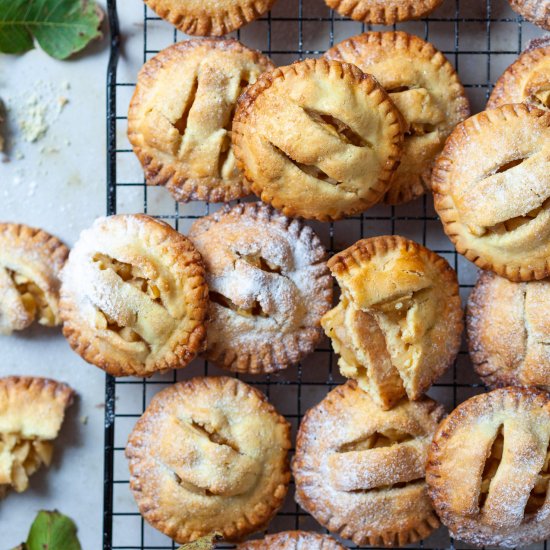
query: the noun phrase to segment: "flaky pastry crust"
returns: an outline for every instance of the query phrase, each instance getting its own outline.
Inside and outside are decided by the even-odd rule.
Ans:
[[[473,397],[459,405],[442,423],[438,429],[429,452],[426,477],[434,507],[441,520],[450,530],[454,537],[477,546],[520,547],[542,540],[550,537],[550,502],[547,491],[549,478],[550,394],[531,388],[508,387]]]
[[[256,19],[269,10],[276,0],[144,0],[146,4],[161,17],[171,23],[184,33],[192,35],[207,36],[220,36],[231,32]]]
[[[41,324],[47,326],[55,326],[60,324],[59,309],[59,274],[65,262],[69,252],[67,247],[55,237],[40,229],[33,228],[23,224],[7,223],[0,223],[0,334],[9,334],[15,330],[24,330],[36,320]]]
[[[550,275],[550,112],[537,109],[529,105],[513,104],[482,112],[468,119],[453,131],[436,163],[432,178],[435,207],[441,219],[445,231],[454,244],[458,252],[483,269],[490,270],[513,281],[525,281],[545,278]]]
[[[64,418],[65,410],[72,402],[74,394],[73,390],[65,384],[44,378],[12,376],[0,379],[0,496],[4,495],[10,488],[18,492],[24,492],[29,486],[29,476],[36,472],[43,464],[47,466],[51,463],[53,452],[53,441],[57,436]]]
[[[120,215],[97,219],[91,228],[82,232],[70,255],[62,274],[61,313],[64,334],[72,348],[87,361],[105,370],[113,376],[150,376],[156,372],[186,366],[203,347],[206,333],[205,322],[208,304],[208,291],[201,257],[190,241],[167,224],[142,214]]]
[[[387,204],[398,204],[412,200],[422,195],[429,187],[433,163],[437,155],[442,149],[446,139],[456,125],[469,116],[469,104],[463,87],[454,69],[444,55],[431,44],[413,35],[400,31],[396,32],[371,32],[358,35],[343,41],[327,51],[325,55],[328,59],[354,64],[365,73],[372,74],[384,88],[403,116],[405,123],[404,149],[400,164],[392,179],[391,185],[384,198]]]
[[[312,532],[300,531],[288,531],[267,535],[264,539],[245,542],[237,546],[237,550],[345,550],[345,547],[340,544],[330,536]]]
[[[199,377],[177,383],[159,392],[153,399],[131,433],[126,450],[130,468],[130,486],[143,517],[153,526],[181,544],[215,532],[220,533],[225,540],[238,540],[263,528],[282,505],[290,479],[287,453],[290,447],[290,426],[259,391],[236,379],[223,377]]]
[[[414,402],[403,399],[390,411],[383,410],[352,381],[333,389],[322,402],[308,411],[303,419],[298,432],[295,457],[292,466],[296,484],[296,501],[328,530],[360,545],[385,546],[400,546],[415,542],[429,535],[440,524],[428,498],[424,476],[425,460],[432,436],[444,414],[443,406],[427,398]]]
[[[250,182],[251,188],[261,199],[291,217],[314,218],[323,221],[339,219],[365,210],[383,198],[402,152],[403,133],[401,116],[386,93],[371,76],[366,75],[353,65],[320,59],[310,59],[264,73],[239,99],[233,125],[232,139],[238,164]]]
[[[482,272],[469,298],[467,312],[467,330],[470,355],[476,371],[487,385],[493,388],[514,385],[539,386],[546,390],[550,389],[550,318],[548,314],[550,307],[550,281],[546,280],[521,283],[511,282],[490,272]]]
[[[550,0],[509,0],[512,8],[526,19],[531,22],[547,30],[550,30]]]
[[[459,350],[463,325],[458,283],[456,273],[443,258],[419,244],[399,236],[382,236],[359,241],[349,248],[330,258],[328,265],[343,292],[339,304],[322,318],[321,323],[335,350],[340,356],[338,363],[343,376],[357,380],[361,388],[369,393],[374,401],[384,409],[390,408],[405,395],[414,400],[418,399],[453,362]]]
[[[546,46],[529,50],[521,54],[519,58],[511,65],[505,71],[497,81],[489,99],[487,103],[487,109],[492,109],[505,104],[518,103],[527,103],[541,109],[550,109],[550,46]]]
[[[198,39],[180,42],[165,49],[146,63],[141,70],[128,113],[128,137],[145,171],[146,180],[149,185],[165,185],[177,201],[202,200],[216,202],[230,201],[249,194],[249,188],[237,168],[231,143],[232,119],[237,99],[245,87],[255,81],[259,74],[274,67],[270,60],[259,52],[246,47],[236,40]]]
[[[272,372],[296,363],[313,351],[323,334],[319,321],[332,305],[332,281],[325,260],[326,253],[320,241],[311,228],[297,220],[291,220],[263,203],[247,203],[230,207],[195,221],[188,235],[204,258],[207,281],[210,291],[209,321],[205,357],[222,367],[236,372],[263,373]]]

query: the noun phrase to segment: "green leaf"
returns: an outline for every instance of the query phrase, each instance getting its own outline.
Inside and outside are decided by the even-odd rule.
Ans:
[[[99,29],[103,16],[102,11],[93,0],[0,0],[0,52],[7,53],[22,53],[34,48],[33,36],[47,54],[58,59],[64,59],[83,48],[93,39],[102,36]]]
[[[215,542],[221,540],[221,536],[216,533],[200,538],[193,542],[182,545],[178,550],[213,550],[215,547]]]
[[[26,550],[82,550],[77,535],[77,530],[73,521],[69,518],[56,511],[40,511],[33,523],[30,530],[26,544]]]

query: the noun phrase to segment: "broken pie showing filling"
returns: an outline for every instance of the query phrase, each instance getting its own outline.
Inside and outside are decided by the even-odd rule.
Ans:
[[[405,131],[403,156],[384,199],[388,204],[397,204],[411,200],[423,194],[429,187],[433,162],[454,127],[469,115],[469,106],[464,89],[453,67],[443,54],[422,39],[404,32],[368,32],[345,40],[327,51],[325,55],[328,59],[351,63],[366,73],[373,75],[384,88],[403,116],[405,123]]]
[[[270,60],[257,51],[247,48],[236,40],[197,39],[180,42],[165,49],[146,63],[139,73],[136,89],[131,102],[128,115],[128,137],[144,169],[147,185],[165,185],[177,201],[204,200],[215,202],[229,201],[247,195],[250,191],[237,168],[231,141],[233,115],[238,97],[248,85],[254,82],[259,74],[274,67]]]
[[[550,477],[550,394],[531,388],[507,387],[473,397],[459,405],[440,425],[429,452],[426,478],[435,510],[455,538],[477,546],[523,547],[550,537],[550,499],[548,489]]]
[[[545,278],[550,275],[550,113],[525,104],[513,104],[482,112],[468,119],[453,131],[436,163],[432,179],[435,207],[442,221],[445,231],[459,252],[480,267],[494,272],[513,281],[526,281]]]
[[[419,398],[453,362],[459,349],[463,325],[458,283],[456,273],[442,257],[414,242],[398,236],[382,236],[359,241],[349,248],[331,258],[328,264],[342,291],[339,304],[324,316],[321,323],[335,350],[340,356],[338,363],[343,376],[357,380],[360,387],[382,408],[389,409],[405,395],[414,400]]]
[[[392,410],[385,411],[352,380],[330,392],[323,401],[308,411],[303,419],[298,432],[295,457],[292,466],[296,484],[296,501],[328,530],[353,541],[358,545],[387,546],[403,546],[427,537],[439,524],[427,494],[425,479],[425,462],[429,446],[438,424],[444,415],[443,407],[425,396],[414,403],[403,398]]]
[[[311,228],[296,220],[290,220],[270,207],[261,203],[247,203],[225,209],[195,221],[188,235],[204,259],[210,295],[209,320],[205,357],[222,367],[238,372],[272,372],[296,363],[306,355],[312,352],[324,334],[319,321],[332,305],[332,281],[325,260],[326,253],[320,241]]]
[[[237,161],[255,194],[288,216],[330,221],[364,211],[381,200],[388,188],[402,152],[403,132],[401,115],[387,94],[372,76],[365,74],[353,65],[324,59],[309,59],[265,73],[239,98],[233,124],[233,145]]]
[[[20,492],[27,490],[29,483],[29,477],[43,465],[49,466],[53,456],[53,440],[57,437],[64,418],[65,410],[72,402],[74,392],[69,386],[52,380],[41,378],[10,376],[12,377],[0,378],[0,497],[10,489]]]
[[[470,354],[476,371],[489,387],[500,387],[514,385],[537,386],[550,391],[550,314],[550,281],[546,280],[515,283],[489,272],[482,272],[469,298],[467,316],[468,342]]]
[[[205,323],[208,300],[208,291],[201,257],[189,240],[168,225],[145,215],[132,215],[120,215],[97,219],[90,229],[83,231],[70,255],[62,275],[61,312],[64,333],[72,348],[86,360],[115,376],[150,376],[156,372],[186,366],[203,346],[206,332]]]
[[[55,237],[42,230],[16,223],[0,223],[0,334],[6,334],[27,328],[35,321],[46,326],[55,326],[60,324],[59,307],[59,274],[69,253],[68,248]]]
[[[540,47],[531,49],[525,52],[510,66],[506,70],[496,83],[487,104],[487,109],[492,109],[505,104],[518,103],[526,103],[538,108],[550,110],[550,44]]]
[[[287,452],[290,448],[290,425],[274,408],[261,392],[234,378],[218,377],[199,377],[172,385],[155,396],[131,433],[126,450],[130,468],[130,486],[144,519],[177,542],[184,543],[212,533],[220,533],[225,540],[238,540],[265,527],[283,503],[290,477]]]

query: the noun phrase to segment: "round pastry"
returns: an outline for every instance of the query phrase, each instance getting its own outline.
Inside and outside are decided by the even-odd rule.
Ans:
[[[542,109],[550,109],[550,45],[543,47],[531,49],[523,53],[513,64],[509,66],[496,83],[487,104],[487,109],[492,109],[504,104],[519,103],[527,103]]]
[[[146,180],[148,185],[165,185],[177,201],[204,200],[216,202],[227,201],[247,195],[250,190],[237,169],[231,142],[232,119],[237,99],[245,87],[254,82],[260,73],[273,68],[271,61],[257,51],[249,49],[236,40],[197,39],[177,43],[163,50],[144,65],[139,74],[137,84],[128,112],[128,137],[145,171]]]
[[[421,18],[426,16],[441,4],[443,0],[325,0],[326,4],[340,14],[355,20],[370,24],[387,25],[391,25],[397,22]]]
[[[237,540],[264,528],[282,504],[287,491],[290,475],[287,455],[290,448],[290,426],[259,391],[234,378],[199,377],[172,385],[156,394],[130,435],[126,451],[130,469],[130,486],[144,519],[177,542],[184,543],[215,532],[221,534],[225,540]]]
[[[401,155],[403,136],[401,116],[386,93],[370,75],[366,75],[353,65],[320,59],[310,59],[264,73],[239,99],[233,125],[232,137],[237,161],[256,194],[286,215],[317,219],[323,221],[334,220],[363,211],[382,199]]]
[[[72,402],[74,394],[73,390],[65,384],[44,378],[12,376],[0,379],[0,499],[11,487],[17,492],[24,492],[29,487],[29,477],[43,465],[49,466],[53,456],[53,440],[57,437],[63,421],[66,409]]]
[[[404,153],[384,199],[389,204],[398,204],[419,197],[429,188],[432,166],[436,156],[442,149],[446,139],[456,125],[469,115],[469,105],[463,88],[454,69],[445,56],[430,44],[413,35],[403,32],[369,32],[348,39],[338,44],[325,53],[327,58],[356,65],[361,71],[373,75],[385,89],[405,119]]]
[[[349,382],[331,391],[325,399],[306,413],[298,431],[295,457],[292,466],[296,484],[296,501],[326,528],[359,545],[386,546],[401,546],[415,542],[429,535],[439,524],[428,497],[424,478],[426,455],[434,433],[444,414],[443,406],[427,398],[414,402],[403,399],[390,411],[381,410],[374,401],[353,382]]]
[[[323,334],[319,321],[332,305],[332,282],[329,271],[324,261],[326,254],[321,243],[311,228],[296,220],[291,220],[259,202],[235,205],[198,220],[192,226],[189,236],[204,259],[210,293],[209,321],[205,357],[222,367],[238,372],[265,373],[288,367],[313,351]]]
[[[463,325],[457,274],[442,257],[414,242],[399,236],[382,236],[362,240],[331,258],[328,264],[342,291],[339,304],[322,318],[321,323],[335,350],[340,356],[338,363],[343,376],[356,379],[363,390],[368,392],[373,400],[384,409],[390,408],[405,395],[414,400],[418,399],[453,362],[459,350]]]
[[[246,542],[237,546],[237,550],[345,550],[345,547],[338,543],[330,536],[311,532],[301,531],[287,531],[271,535],[267,535],[264,539],[251,541]]]
[[[113,376],[150,376],[156,372],[186,366],[203,346],[206,333],[205,322],[208,300],[208,290],[205,280],[202,259],[189,240],[165,223],[144,215],[131,215],[120,215],[97,219],[91,228],[82,232],[70,255],[62,274],[61,303],[61,316],[63,320],[63,332],[72,348],[86,360],[105,370]]]
[[[59,315],[59,274],[65,262],[69,252],[68,248],[55,237],[42,230],[16,223],[0,223],[0,334],[9,334],[13,331],[22,330],[28,327],[36,320],[41,324],[47,326],[55,326],[61,323]]]
[[[479,113],[458,126],[449,137],[433,171],[432,182],[435,206],[446,232],[458,251],[481,268],[490,270],[513,281],[525,281],[544,278],[550,275],[550,113],[525,104],[514,104]]]
[[[550,0],[510,0],[511,7],[527,20],[547,30],[550,30]]]
[[[550,307],[550,280],[521,283],[513,283],[490,272],[483,272],[469,298],[467,313],[467,324],[469,351],[476,371],[487,385],[493,388],[511,385],[534,385],[550,390],[550,318],[548,314]]]
[[[186,34],[203,36],[207,35],[220,36],[231,32],[256,19],[269,10],[273,4],[275,0],[144,0],[146,4],[160,16],[174,25],[182,32]]]
[[[458,406],[442,423],[436,433],[428,457],[426,479],[436,512],[455,538],[477,546],[523,547],[550,537],[550,501],[547,494],[550,458],[549,450],[550,428],[550,395],[539,390],[527,388],[509,387],[472,397]]]

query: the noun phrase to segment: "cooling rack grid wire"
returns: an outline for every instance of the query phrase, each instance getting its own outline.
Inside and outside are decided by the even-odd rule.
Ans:
[[[185,234],[194,220],[221,207],[198,202],[183,205],[175,203],[164,188],[146,187],[141,169],[126,138],[127,109],[139,67],[163,48],[186,37],[137,0],[125,0],[116,5],[116,0],[107,0],[111,32],[111,52],[107,82],[107,213],[144,212],[164,220]],[[507,0],[446,0],[429,18],[393,26],[429,40],[450,59],[465,86],[474,112],[481,111],[496,79],[522,50],[530,39],[541,35],[542,31],[525,22],[510,9]],[[128,434],[154,394],[174,382],[197,375],[228,374],[198,358],[186,369],[144,380],[106,377],[104,513],[104,550],[174,550],[177,545],[145,523],[139,514],[130,492],[124,449]],[[248,46],[262,50],[279,66],[296,60],[320,55],[335,43],[371,28],[341,17],[327,8],[323,0],[277,0],[271,12],[233,34]],[[365,213],[336,223],[311,223],[331,254],[347,247],[360,238],[385,234],[399,234],[420,242],[445,257],[458,272],[463,303],[475,281],[478,270],[456,252],[444,234],[433,208],[431,197],[427,196],[399,207],[376,206]],[[270,376],[239,376],[262,390],[291,423],[294,434],[304,412],[323,398],[330,389],[342,382],[329,342],[325,339],[317,351],[299,365]],[[449,410],[484,388],[473,371],[464,346],[455,364],[428,392]],[[314,520],[294,503],[292,483],[285,505],[269,526],[269,533],[290,529],[322,530]],[[470,548],[451,539],[443,527],[415,548]],[[538,550],[547,549],[547,543],[532,546]]]

